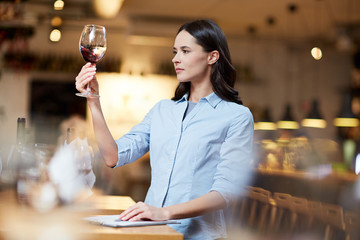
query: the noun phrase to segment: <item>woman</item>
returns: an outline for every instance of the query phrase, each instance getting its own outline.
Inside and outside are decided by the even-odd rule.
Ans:
[[[251,154],[253,134],[253,118],[248,108],[244,107],[234,87],[235,71],[231,64],[230,55],[224,34],[217,24],[209,20],[197,20],[183,25],[179,30],[175,40],[173,62],[179,83],[172,100],[162,100],[153,107],[141,123],[137,125],[127,134],[115,141],[108,129],[102,113],[99,99],[88,97],[88,104],[92,114],[94,129],[100,151],[107,166],[112,167],[121,166],[136,160],[150,150],[150,156],[152,180],[145,202],[139,202],[119,215],[121,219],[133,221],[144,219],[157,220],[180,219],[181,224],[169,225],[183,234],[185,239],[215,239],[226,236],[225,226],[224,209],[246,184],[249,178],[248,171]],[[95,66],[86,64],[76,78],[76,89],[84,93],[87,82],[91,82],[92,91],[98,93],[98,84],[94,78],[96,71]]]

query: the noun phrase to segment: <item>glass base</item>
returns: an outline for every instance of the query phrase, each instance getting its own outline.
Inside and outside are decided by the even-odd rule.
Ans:
[[[75,95],[77,96],[89,98],[99,98],[100,96],[101,95],[93,94],[88,92],[85,92],[81,93],[76,93]]]

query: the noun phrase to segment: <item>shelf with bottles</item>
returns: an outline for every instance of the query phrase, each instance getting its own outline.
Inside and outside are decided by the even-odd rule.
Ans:
[[[74,73],[78,72],[85,63],[81,57],[77,56],[70,55],[48,54],[39,54],[28,51],[15,51],[9,50],[4,53],[1,60],[4,69],[15,70],[27,71],[44,72],[59,72]],[[97,72],[120,72],[121,64],[122,62],[120,58],[112,57],[108,57],[97,64]]]
[[[254,167],[264,170],[299,171],[314,173],[320,172],[325,173],[338,172],[336,166],[343,162],[343,159],[340,146],[336,141],[329,139],[325,139],[321,138],[313,139],[302,136],[298,136],[289,138],[270,139],[266,139],[256,142],[255,147],[255,154]]]

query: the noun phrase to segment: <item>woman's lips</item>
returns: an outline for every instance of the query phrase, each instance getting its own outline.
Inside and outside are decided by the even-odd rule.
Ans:
[[[180,68],[177,68],[175,69],[177,74],[182,72],[184,69]]]

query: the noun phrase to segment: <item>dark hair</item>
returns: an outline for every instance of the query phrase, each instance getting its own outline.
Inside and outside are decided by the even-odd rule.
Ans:
[[[236,89],[234,89],[234,85],[236,77],[236,73],[235,69],[232,65],[229,49],[225,35],[218,25],[214,22],[210,20],[198,20],[186,23],[179,28],[178,33],[184,30],[194,37],[199,45],[203,47],[204,51],[209,52],[216,50],[219,52],[219,59],[212,65],[210,80],[214,91],[221,99],[235,103],[242,104],[241,100]],[[180,82],[175,91],[175,96],[171,99],[177,101],[182,98],[184,94],[190,92],[190,82]]]

